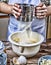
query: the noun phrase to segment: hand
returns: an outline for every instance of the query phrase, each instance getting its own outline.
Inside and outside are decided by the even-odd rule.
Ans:
[[[36,7],[35,11],[35,15],[36,17],[42,19],[40,18],[45,18],[47,13],[47,6],[46,8],[45,4],[41,3]]]
[[[12,14],[16,17],[14,18],[18,18],[21,14],[21,9],[19,5],[18,4],[14,4],[12,8]]]

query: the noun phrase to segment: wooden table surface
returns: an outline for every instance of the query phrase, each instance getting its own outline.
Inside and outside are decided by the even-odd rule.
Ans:
[[[38,59],[42,56],[47,55],[51,55],[51,40],[50,42],[44,43],[41,44],[41,46],[40,51],[34,56],[35,57],[27,58],[27,64],[25,65],[38,65]],[[14,57],[19,57],[12,51],[11,44],[8,42],[4,42],[4,44],[6,47],[7,58],[7,60],[8,58],[7,65],[10,65],[10,60]],[[13,64],[12,63],[12,65],[13,65]]]

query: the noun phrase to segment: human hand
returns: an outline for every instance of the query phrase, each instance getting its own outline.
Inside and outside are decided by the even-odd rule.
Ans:
[[[47,6],[46,8],[45,4],[41,3],[35,8],[35,15],[36,17],[41,19],[46,17],[47,13]]]
[[[21,9],[19,5],[18,4],[14,4],[12,8],[12,13],[15,17],[17,19],[21,14]]]

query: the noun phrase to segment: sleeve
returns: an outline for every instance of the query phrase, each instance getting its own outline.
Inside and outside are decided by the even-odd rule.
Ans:
[[[8,3],[9,4],[14,4],[16,2],[13,0],[9,0]]]

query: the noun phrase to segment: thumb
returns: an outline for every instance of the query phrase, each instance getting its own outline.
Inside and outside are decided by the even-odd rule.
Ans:
[[[37,6],[41,7],[45,4],[41,3]]]

